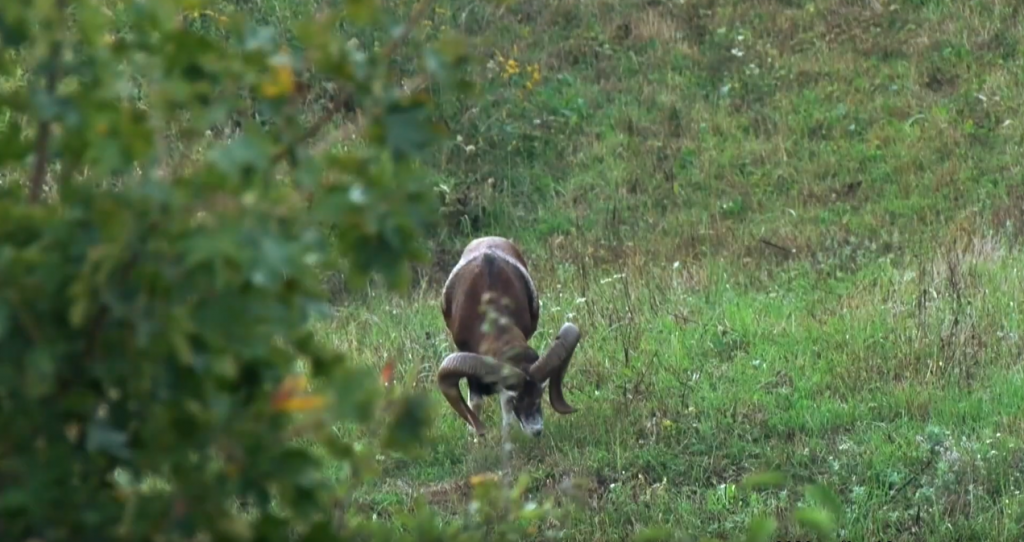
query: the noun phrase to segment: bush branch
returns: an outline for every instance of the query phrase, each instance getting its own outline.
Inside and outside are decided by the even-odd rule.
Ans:
[[[30,179],[30,202],[35,203],[39,201],[42,195],[43,185],[46,179],[48,169],[49,151],[52,129],[52,119],[46,118],[39,121],[36,143],[34,149],[35,159]],[[55,94],[57,83],[61,76],[60,64],[63,42],[59,37],[54,39],[47,61],[50,67],[45,79],[44,90],[45,95],[51,97]],[[65,1],[60,1],[57,6],[58,12],[62,13],[66,10]]]
[[[338,113],[344,109],[344,99],[334,99],[324,113],[312,123],[295,142],[279,150],[271,159],[271,163],[276,163],[288,156],[291,147],[313,139],[335,118]],[[433,0],[420,0],[413,8],[409,17],[397,34],[383,49],[382,56],[385,68],[398,47],[403,44],[417,24],[425,15]]]
[[[433,0],[420,0],[413,8],[409,18],[400,30],[385,47],[382,54],[383,58],[388,61],[397,49],[408,37],[426,13]]]
[[[272,165],[279,162],[288,156],[290,149],[294,146],[310,140],[316,137],[323,128],[332,121],[335,117],[343,108],[343,100],[335,99],[330,104],[325,112],[291,144],[287,145],[275,153],[271,160]]]

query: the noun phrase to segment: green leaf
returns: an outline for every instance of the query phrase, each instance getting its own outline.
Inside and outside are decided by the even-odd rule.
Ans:
[[[675,535],[675,531],[666,527],[649,527],[636,534],[633,538],[633,542],[660,542],[673,541],[676,539]]]
[[[25,135],[21,125],[16,119],[10,119],[2,126],[0,126],[0,167],[6,166],[12,164],[22,161],[32,153],[31,139]],[[0,100],[8,97],[0,95]]]
[[[282,517],[272,512],[268,512],[263,514],[255,521],[254,530],[257,535],[256,540],[263,542],[269,542],[279,540],[286,540],[291,536],[289,523]]]
[[[377,22],[379,9],[377,0],[345,0],[344,3],[346,19],[360,26],[366,26]]]
[[[243,50],[247,52],[260,52],[271,55],[277,52],[277,47],[278,37],[276,29],[270,26],[250,24],[244,30],[244,35],[242,43]]]
[[[109,454],[122,459],[129,459],[133,456],[127,446],[128,438],[125,433],[110,426],[107,422],[99,420],[95,420],[88,425],[86,432],[86,438],[85,445],[87,450],[91,452],[100,452]]]
[[[445,135],[445,130],[439,125],[432,122],[429,116],[429,111],[423,102],[417,100],[409,100],[402,103],[396,103],[390,106],[384,114],[383,123],[383,143],[394,155],[396,159],[401,160],[418,155],[433,144],[440,136]]]
[[[831,540],[834,536],[836,529],[835,524],[831,515],[828,511],[821,508],[813,507],[802,507],[795,512],[794,517],[798,524],[827,540]]]
[[[303,61],[317,73],[328,79],[332,83],[323,83],[324,89],[330,94],[338,95],[337,85],[344,83],[350,84],[356,94],[356,98],[361,97],[368,90],[362,77],[368,58],[356,49],[354,38],[345,44],[338,44],[337,28],[345,23],[337,10],[327,10],[318,17],[297,22],[292,26],[295,37],[304,52]]]
[[[30,30],[31,26],[21,10],[16,10],[11,7],[0,10],[0,43],[2,43],[5,50],[17,50],[27,43],[33,36]]]
[[[39,399],[51,395],[55,388],[58,369],[54,353],[46,346],[37,346],[30,353],[25,361],[24,390],[27,396],[33,399]]]
[[[785,473],[777,471],[765,471],[752,474],[744,478],[740,485],[745,488],[751,489],[774,488],[779,488],[784,487],[787,481]]]
[[[746,538],[746,542],[769,542],[777,527],[777,523],[775,519],[768,517],[758,517],[751,520],[748,526]]]
[[[385,449],[402,452],[410,452],[423,442],[430,426],[431,418],[431,405],[426,395],[422,393],[413,393],[399,399],[397,407],[386,429],[382,444]]]
[[[314,523],[304,535],[300,538],[300,542],[334,542],[336,539],[335,530],[328,519],[323,519]]]
[[[285,449],[274,458],[273,463],[275,472],[285,478],[299,479],[318,474],[319,460],[306,449],[292,445]]]
[[[251,133],[243,133],[229,143],[220,145],[210,151],[210,162],[218,168],[223,174],[232,179],[245,180],[263,174],[270,164],[270,157],[273,153],[272,147],[265,138],[256,136]]]
[[[471,78],[469,70],[471,66],[473,57],[470,56],[469,45],[465,37],[447,33],[434,43],[426,48],[422,57],[422,62],[425,70],[433,80],[443,86],[453,86],[456,93],[473,94],[477,89],[476,81]]]
[[[32,504],[31,492],[27,488],[5,487],[0,490],[0,511],[16,511],[20,512],[24,509],[30,508]]]
[[[349,366],[340,370],[334,375],[332,393],[340,400],[334,401],[334,415],[339,420],[352,420],[360,423],[367,422],[372,419],[377,410],[381,388],[376,382],[377,375],[366,368]]]
[[[0,343],[6,338],[8,333],[11,328],[12,318],[12,308],[6,303],[0,300]]]
[[[844,514],[844,510],[841,501],[835,493],[827,487],[821,484],[814,484],[806,486],[805,494],[811,499],[827,509],[837,521],[841,521]]]

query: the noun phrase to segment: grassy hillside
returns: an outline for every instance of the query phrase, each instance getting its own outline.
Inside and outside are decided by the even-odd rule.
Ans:
[[[450,26],[480,37],[481,50],[493,57],[488,100],[480,108],[450,111],[449,122],[462,139],[441,160],[443,181],[453,194],[451,226],[469,226],[459,232],[498,231],[513,234],[535,250],[552,249],[559,238],[570,238],[594,251],[597,264],[619,261],[629,252],[666,262],[730,258],[761,268],[783,254],[758,241],[763,239],[794,251],[797,259],[849,271],[864,262],[940,242],[959,227],[984,225],[1002,228],[1020,212],[1022,193],[1013,187],[1019,173],[1020,17],[999,2],[972,8],[938,2],[894,2],[881,6],[868,2],[560,1],[522,0],[500,11],[474,3],[448,3],[436,9],[431,26]],[[503,59],[514,59],[520,72],[506,82]],[[531,90],[522,90],[532,65],[540,77]]]
[[[486,95],[478,105],[444,102],[443,115],[457,138],[435,160],[446,212],[429,278],[407,297],[377,295],[347,304],[322,334],[366,363],[398,362],[398,377],[430,388],[437,363],[452,349],[438,310],[439,287],[462,245],[475,235],[500,234],[522,243],[541,290],[544,309],[536,343],[546,342],[565,320],[575,321],[586,333],[567,383],[567,396],[581,411],[565,418],[548,411],[547,433],[537,442],[516,433],[510,468],[535,474],[535,491],[556,491],[570,476],[587,480],[584,505],[558,526],[571,541],[623,541],[644,526],[667,525],[677,533],[735,538],[750,517],[793,509],[804,497],[799,491],[748,494],[735,486],[745,474],[770,467],[785,470],[796,481],[817,479],[836,489],[847,511],[841,525],[844,540],[1018,540],[1024,537],[1024,447],[1021,305],[1024,301],[1024,181],[1021,170],[1024,30],[1019,3],[934,0],[761,0],[519,0],[504,7],[468,0],[438,0],[419,33],[428,38],[453,27],[473,37],[490,62],[478,70]],[[384,459],[383,478],[357,501],[386,520],[420,494],[453,514],[465,506],[465,482],[471,475],[504,467],[497,437],[473,443],[465,427],[435,393],[436,428],[421,457]],[[315,5],[265,1],[255,7],[274,23]],[[484,420],[494,430],[501,423],[496,400]],[[808,535],[786,523],[779,539]]]

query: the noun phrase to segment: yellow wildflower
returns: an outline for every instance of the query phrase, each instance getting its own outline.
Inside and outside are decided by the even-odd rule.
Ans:
[[[488,472],[474,475],[469,478],[470,485],[475,487],[483,483],[488,482],[495,482],[498,480],[498,476],[496,474]]]
[[[226,17],[218,13],[208,10],[204,10],[202,13],[214,19],[219,23],[223,23],[227,21]]]
[[[306,411],[322,407],[326,402],[326,398],[320,395],[300,394],[307,388],[307,381],[305,375],[289,375],[281,384],[275,392],[272,398],[272,407],[276,410],[289,412]]]
[[[505,71],[505,76],[506,78],[512,75],[518,74],[520,72],[519,65],[517,61],[513,59],[506,60]]]
[[[326,400],[323,396],[317,395],[306,395],[304,396],[292,397],[285,400],[278,404],[277,408],[284,411],[293,412],[309,411],[321,408],[325,405]]]
[[[527,90],[531,90],[539,83],[541,78],[539,65],[535,63],[528,66],[527,68],[527,72],[529,75],[529,79],[524,85]]]
[[[271,71],[270,76],[261,83],[260,88],[261,94],[267,98],[277,98],[291,94],[295,88],[295,76],[287,52],[283,52],[275,56],[271,61]]]

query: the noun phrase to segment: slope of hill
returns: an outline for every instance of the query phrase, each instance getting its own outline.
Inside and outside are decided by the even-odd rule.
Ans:
[[[668,525],[675,532],[733,538],[748,518],[792,509],[805,498],[801,492],[746,493],[735,486],[745,473],[780,468],[799,480],[814,478],[835,488],[847,511],[840,528],[846,540],[1013,540],[1022,537],[1021,466],[1024,447],[1021,321],[1024,208],[1021,167],[1024,30],[1018,3],[930,1],[522,0],[502,6],[466,0],[440,0],[422,27],[428,36],[452,27],[475,37],[490,63],[480,69],[485,98],[473,107],[445,102],[444,114],[457,139],[437,157],[438,184],[447,204],[432,279],[406,299],[375,296],[344,308],[337,322],[322,331],[370,364],[392,358],[422,386],[431,386],[435,364],[451,349],[437,307],[439,283],[470,236],[499,233],[522,242],[543,292],[542,343],[568,318],[586,332],[567,383],[568,395],[581,411],[567,418],[548,413],[548,432],[538,442],[516,435],[512,468],[535,474],[535,491],[553,490],[569,475],[590,479],[586,505],[560,525],[569,540],[625,540],[643,526]],[[386,460],[383,480],[359,501],[386,519],[424,487],[435,502],[457,513],[465,505],[457,480],[503,466],[497,441],[472,443],[457,417],[436,397],[437,426],[432,446],[419,458]],[[785,522],[780,537],[807,535]],[[497,403],[490,403],[487,424],[498,425]]]

